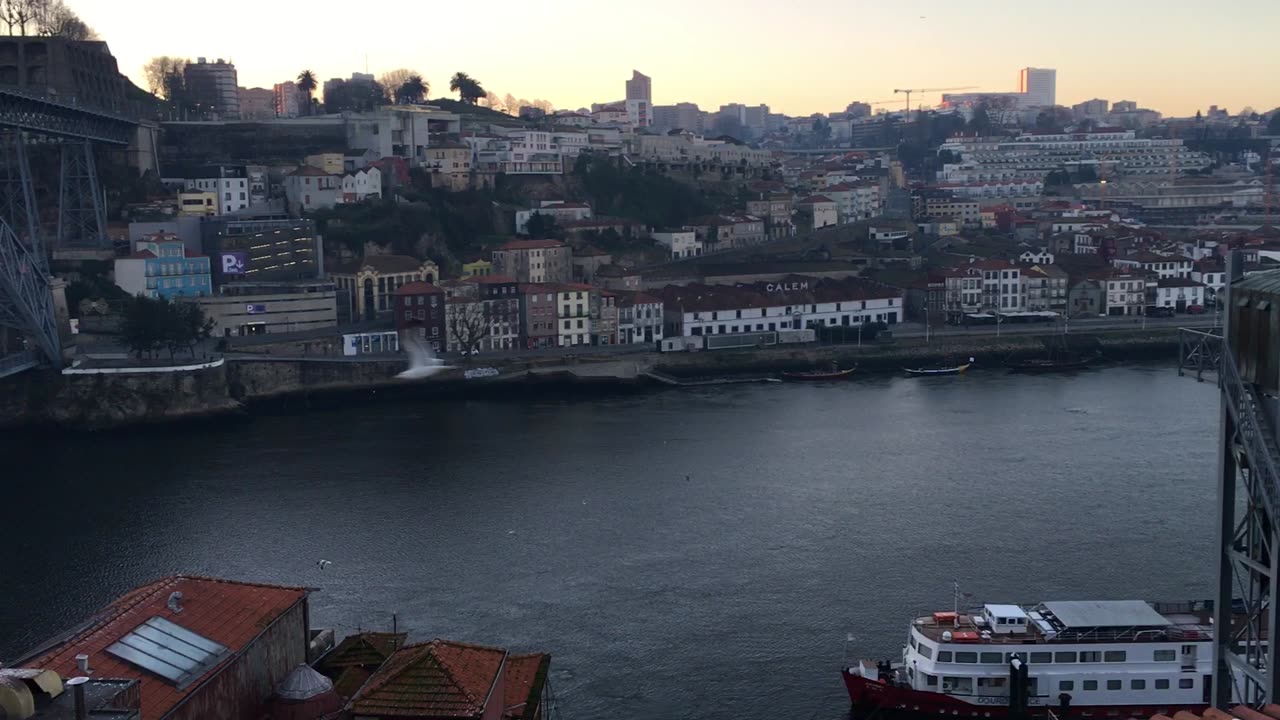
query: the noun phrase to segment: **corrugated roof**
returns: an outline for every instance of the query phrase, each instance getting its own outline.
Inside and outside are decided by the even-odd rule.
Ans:
[[[1050,612],[1067,628],[1103,627],[1158,627],[1170,625],[1171,621],[1156,611],[1146,601],[1136,600],[1123,600],[1121,601],[1056,601],[1043,603],[1044,608]]]
[[[1233,284],[1232,288],[1254,292],[1262,292],[1280,295],[1280,270],[1272,270],[1253,274]]]
[[[171,576],[132,590],[103,609],[83,627],[63,638],[37,658],[25,659],[16,664],[53,670],[67,678],[78,674],[75,655],[88,654],[95,676],[140,680],[142,720],[162,718],[202,685],[202,680],[215,674],[238,657],[266,628],[309,594],[306,588],[254,584],[196,576]],[[161,617],[229,649],[231,653],[180,690],[167,680],[106,652],[107,648],[152,617]],[[171,592],[182,592],[179,614],[166,606]]]

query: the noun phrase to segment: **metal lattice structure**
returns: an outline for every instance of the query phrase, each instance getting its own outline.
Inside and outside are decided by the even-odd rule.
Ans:
[[[106,231],[106,219],[96,171],[92,144],[88,141],[63,141],[61,148],[61,161],[58,222],[56,235],[59,248],[82,248],[105,249],[111,246]]]
[[[1274,602],[1280,595],[1280,534],[1274,520],[1280,508],[1280,455],[1272,402],[1242,374],[1240,360],[1232,349],[1241,330],[1232,326],[1232,284],[1240,279],[1243,262],[1238,251],[1228,259],[1228,279],[1222,303],[1227,310],[1220,333],[1180,330],[1180,375],[1192,370],[1200,380],[1206,373],[1216,373],[1220,391],[1217,516],[1219,523],[1216,559],[1217,587],[1214,615],[1215,664],[1212,701],[1217,708],[1230,708],[1242,703],[1257,708],[1280,700],[1280,675],[1272,670],[1277,667],[1277,644],[1268,641],[1270,629],[1276,626],[1280,611]]]
[[[132,141],[137,121],[13,88],[0,88],[0,378],[43,362],[58,367],[62,365],[61,348],[49,278],[48,249],[43,239],[27,152],[29,144],[37,140],[44,145],[61,144],[61,169],[57,232],[55,238],[59,247],[108,249],[104,208],[94,160],[94,143],[124,148]],[[12,330],[27,340],[14,348]]]

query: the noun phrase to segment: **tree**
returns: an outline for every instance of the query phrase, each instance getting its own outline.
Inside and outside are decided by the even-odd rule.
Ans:
[[[481,99],[488,95],[481,85],[479,81],[462,72],[457,72],[450,80],[450,90],[458,93],[461,101],[465,103],[475,105]]]
[[[377,79],[382,86],[389,89],[395,90],[399,88],[412,77],[422,77],[421,73],[411,69],[405,68],[401,68],[382,73]]]
[[[318,85],[315,75],[310,69],[302,71],[298,76],[296,83],[297,89],[306,95],[307,114],[311,114],[313,108],[312,101],[312,96]]]
[[[172,76],[176,75],[181,77],[189,60],[182,58],[167,56],[157,56],[148,61],[143,68],[149,91],[153,94],[172,101],[174,98],[171,93],[174,89]]]
[[[508,92],[503,99],[503,104],[506,114],[517,115],[519,110],[519,102],[515,96]]]
[[[409,78],[399,85],[396,91],[396,99],[398,104],[416,104],[421,103],[428,93],[429,87],[421,76],[415,75]]]
[[[39,2],[36,17],[37,33],[44,36],[59,37],[80,41],[97,39],[96,33],[73,11],[61,0],[45,0]]]
[[[37,18],[43,6],[48,4],[48,0],[0,0],[0,22],[7,26],[8,35],[27,36],[29,31],[34,34],[37,30]]]
[[[193,355],[196,345],[210,336],[214,325],[212,319],[207,319],[202,308],[194,303],[174,302],[164,298],[150,298],[140,295],[127,301],[124,308],[121,335],[129,349],[141,359],[144,352],[149,356],[162,349],[168,350],[171,361],[179,350],[185,349]]]
[[[455,345],[465,352],[479,351],[480,342],[490,334],[490,322],[484,302],[477,300],[462,300],[451,303],[447,306],[447,330]]]
[[[526,234],[533,239],[547,239],[553,237],[557,229],[557,225],[555,216],[534,212],[526,223]]]
[[[324,97],[325,113],[334,114],[346,111],[363,112],[373,110],[385,102],[386,92],[378,82],[337,80],[327,85]]]

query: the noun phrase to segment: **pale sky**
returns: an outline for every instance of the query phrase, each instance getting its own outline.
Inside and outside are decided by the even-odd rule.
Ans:
[[[1261,112],[1280,105],[1280,58],[1272,38],[1280,22],[1280,0],[1218,0],[1208,5],[1191,0],[819,0],[658,0],[632,5],[585,0],[455,2],[444,4],[414,0],[338,0],[225,0],[204,8],[165,0],[67,0],[108,43],[122,70],[144,88],[141,67],[153,55],[234,60],[242,87],[270,86],[311,68],[322,81],[367,69],[375,74],[404,66],[421,72],[436,96],[447,93],[448,78],[456,71],[467,72],[496,94],[551,101],[558,108],[576,108],[624,97],[624,82],[635,68],[653,78],[653,103],[696,102],[706,111],[727,103],[768,104],[773,111],[796,115],[840,111],[851,101],[895,100],[893,89],[973,86],[986,91],[1014,91],[1020,67],[1057,68],[1057,103],[1068,105],[1094,97],[1132,101],[1168,114],[1189,115],[1214,103],[1235,112],[1247,105]]]

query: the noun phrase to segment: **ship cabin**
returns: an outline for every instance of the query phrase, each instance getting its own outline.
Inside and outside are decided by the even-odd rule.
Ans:
[[[1032,705],[1124,706],[1191,706],[1207,702],[1212,665],[1212,627],[1208,603],[1153,604],[1137,601],[1059,601],[1030,606],[988,604],[966,611],[936,613],[913,621],[897,681],[917,690],[947,694],[977,705],[1008,705],[1011,660],[1026,665]]]

